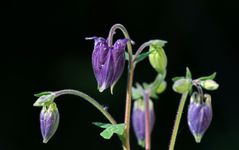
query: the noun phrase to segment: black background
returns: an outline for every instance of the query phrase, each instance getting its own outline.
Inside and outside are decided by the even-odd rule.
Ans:
[[[127,28],[132,39],[136,42],[135,49],[148,40],[157,38],[169,41],[165,48],[168,59],[167,79],[168,83],[168,88],[155,103],[157,119],[152,137],[152,149],[167,149],[180,95],[173,92],[171,88],[172,84],[171,77],[183,75],[187,66],[191,69],[194,78],[212,73],[217,70],[218,75],[216,79],[220,85],[219,90],[211,92],[214,113],[213,122],[204,137],[201,144],[196,144],[188,129],[185,112],[183,116],[175,149],[214,150],[239,150],[239,141],[238,97],[238,32],[239,5],[235,1],[229,0],[225,1],[207,0],[160,0],[134,1],[118,0],[109,2],[92,0],[60,0],[58,1],[9,1],[1,6],[1,71],[1,82],[0,111],[1,117],[0,150],[22,150],[28,149],[41,150],[56,149],[60,150],[77,149],[121,149],[121,145],[116,136],[107,141],[102,139],[99,134],[102,130],[90,124],[94,121],[108,122],[94,107],[77,97],[71,96],[63,96],[56,100],[60,113],[61,120],[58,130],[53,138],[46,144],[42,143],[39,127],[39,116],[40,108],[34,108],[32,105],[36,99],[33,94],[43,91],[70,88],[81,90],[95,98],[101,103],[107,105],[111,113],[119,122],[123,122],[126,79],[126,70],[115,89],[114,96],[110,95],[109,90],[99,94],[96,88],[96,83],[91,66],[91,54],[94,42],[83,39],[88,36],[101,36],[106,37],[111,26],[116,23],[121,23]],[[135,81],[144,82],[151,82],[156,74],[146,59],[144,62],[137,66],[135,74]],[[132,150],[140,149],[137,145],[133,131],[131,136]],[[122,34],[117,32],[117,37],[122,37]]]

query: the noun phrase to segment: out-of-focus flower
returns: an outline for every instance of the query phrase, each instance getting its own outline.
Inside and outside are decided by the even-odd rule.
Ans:
[[[140,100],[135,100],[133,108],[132,117],[132,121],[134,132],[137,138],[138,142],[139,145],[143,147],[144,147],[145,143],[145,103],[143,99],[138,99]],[[152,131],[155,121],[155,115],[154,108],[152,100],[149,100],[149,104],[150,118],[150,127],[151,131]]]

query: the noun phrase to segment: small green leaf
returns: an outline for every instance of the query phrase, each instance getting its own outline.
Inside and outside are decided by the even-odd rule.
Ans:
[[[208,76],[201,77],[196,80],[199,80],[203,81],[206,80],[213,80],[216,76],[216,72],[214,72],[214,73]]]
[[[97,122],[93,122],[92,124],[101,128],[107,128],[111,126],[112,126],[112,124],[106,123]]]
[[[40,97],[44,95],[48,95],[52,93],[53,92],[47,91],[43,91],[45,92],[41,92],[33,95],[36,97]]]
[[[191,72],[187,66],[186,71],[186,78],[192,78],[192,76]]]
[[[150,51],[143,53],[139,55],[138,56],[135,61],[137,63],[143,60],[149,56],[149,54],[153,52],[154,51],[156,50],[151,50],[153,51]]]
[[[181,79],[186,78],[181,76],[180,77],[176,77],[172,78],[173,83],[174,82]]]
[[[118,136],[122,136],[124,132],[125,125],[123,123],[121,124],[112,125],[108,127],[103,131],[100,133],[101,136],[106,139],[110,139],[114,133],[120,135]]]

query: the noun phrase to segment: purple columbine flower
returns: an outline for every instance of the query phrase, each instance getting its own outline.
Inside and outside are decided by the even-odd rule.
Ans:
[[[137,138],[138,142],[139,145],[143,147],[144,147],[145,143],[145,103],[143,99],[138,99],[140,100],[135,100],[133,108],[132,117],[132,121],[134,132]],[[150,118],[150,125],[151,133],[155,122],[155,115],[154,108],[152,100],[149,100],[149,104]]]
[[[205,101],[200,97],[198,93],[195,92],[191,97],[190,102],[188,109],[188,116],[187,116],[189,128],[194,137],[196,142],[199,144],[204,134],[208,128],[212,120],[212,118],[213,114],[211,104],[211,96],[207,94],[204,95],[205,99]]]
[[[113,88],[116,83],[122,74],[124,69],[125,63],[125,48],[128,41],[127,39],[120,39],[116,41],[112,47],[109,46],[107,40],[101,37],[94,37],[86,39],[94,39],[95,43],[94,44],[94,49],[92,55],[92,63],[94,74],[96,78],[98,84],[98,88],[100,92],[101,92],[108,88],[109,87],[111,87],[111,93],[113,90]]]
[[[50,139],[55,133],[58,127],[59,123],[59,113],[56,105],[53,101],[51,104],[45,106],[44,105],[40,114],[40,126],[41,132],[43,139],[43,143],[47,143]]]

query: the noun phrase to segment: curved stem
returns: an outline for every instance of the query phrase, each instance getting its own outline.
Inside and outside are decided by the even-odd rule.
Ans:
[[[193,81],[193,85],[196,87],[198,92],[200,96],[200,103],[203,101],[204,97],[204,95],[202,87],[200,86],[198,82]]]
[[[186,92],[182,94],[180,102],[177,113],[176,118],[174,125],[173,131],[170,142],[169,149],[170,150],[174,150],[174,148],[175,144],[178,131],[178,130],[180,123],[181,118],[183,111],[184,107],[188,94],[188,92]]]
[[[123,142],[123,149],[126,150],[130,150],[130,124],[131,108],[132,86],[133,80],[134,68],[133,59],[132,46],[129,40],[127,43],[127,47],[129,56],[128,73],[127,88],[125,110],[125,117],[124,121],[125,125],[125,138]],[[112,46],[113,40],[113,36],[114,34],[116,29],[120,29],[123,33],[125,37],[126,38],[130,40],[130,37],[126,29],[123,25],[119,24],[116,24],[111,27],[108,38],[108,42],[109,46]]]
[[[107,110],[95,100],[86,94],[82,92],[75,90],[70,89],[66,89],[64,90],[56,91],[55,94],[55,98],[60,96],[63,95],[73,95],[78,96],[82,98],[90,103],[95,107],[108,119],[110,123],[116,125],[114,124],[118,124],[117,123],[113,117],[107,112]]]

